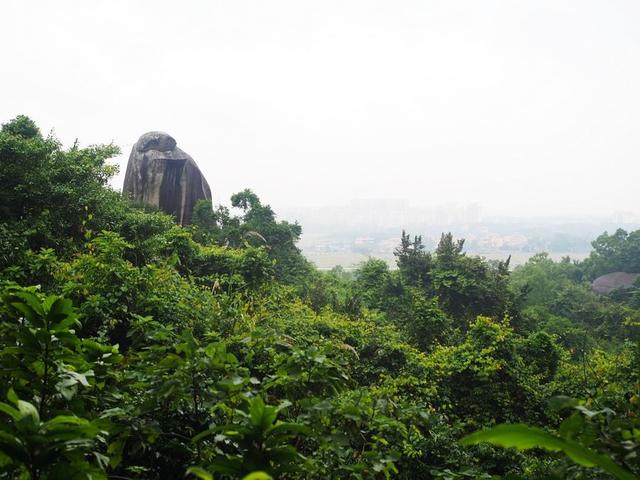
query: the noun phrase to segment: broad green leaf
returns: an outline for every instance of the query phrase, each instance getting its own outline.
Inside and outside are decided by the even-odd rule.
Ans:
[[[40,300],[37,295],[31,292],[24,290],[22,290],[15,293],[14,296],[20,299],[32,309],[36,314],[40,316],[44,316],[44,311]]]
[[[110,458],[96,451],[94,451],[93,454],[101,468],[104,469],[110,464]]]
[[[565,419],[560,425],[558,429],[560,436],[566,439],[571,439],[575,437],[577,433],[581,430],[584,424],[584,418],[580,413],[576,412]]]
[[[37,360],[33,362],[32,362],[30,366],[36,374],[37,376],[42,378],[44,375],[45,368],[44,367],[44,362],[41,360]]]
[[[264,413],[265,406],[264,402],[260,396],[258,396],[253,399],[250,402],[249,412],[252,424],[257,425],[261,425],[262,417]]]
[[[192,442],[197,442],[214,434],[220,433],[220,432],[224,431],[228,427],[223,425],[223,426],[214,427],[199,433],[192,438]]]
[[[122,460],[122,456],[124,448],[124,440],[118,440],[109,444],[107,451],[110,459],[109,464],[110,467],[114,468],[118,466]]]
[[[52,325],[51,331],[56,332],[67,331],[72,325],[79,326],[80,324],[77,318],[74,314],[70,314],[64,317],[58,322]]]
[[[42,322],[42,317],[35,312],[30,306],[24,303],[18,302],[12,302],[11,305],[13,307],[17,310],[32,324],[36,326],[41,328],[44,326]]]
[[[306,435],[310,435],[310,429],[306,426],[302,424],[283,422],[271,427],[266,430],[265,435],[269,435],[273,436],[288,432],[291,433],[298,433]]]
[[[19,421],[22,417],[21,413],[16,408],[12,407],[6,403],[0,402],[0,412],[3,412],[10,416],[15,422]]]
[[[562,395],[558,395],[551,398],[548,402],[549,406],[554,410],[559,411],[566,408],[572,408],[579,405],[579,401],[571,397],[566,396]]]
[[[486,442],[507,448],[511,447],[523,450],[534,448],[540,448],[550,451],[562,451],[575,462],[586,467],[592,467],[597,466],[621,480],[637,480],[635,476],[617,465],[610,459],[586,448],[570,440],[565,440],[540,429],[521,424],[503,424],[492,428],[474,433],[466,437],[460,442],[464,445],[471,445]]]
[[[257,471],[249,474],[244,477],[243,476],[243,480],[273,480],[273,477],[263,471]]]
[[[280,411],[289,407],[293,405],[294,404],[290,401],[285,399],[286,400],[281,401],[281,402],[277,407],[277,411],[280,412]]]
[[[176,368],[184,363],[184,359],[177,355],[172,353],[168,353],[158,364],[158,366],[164,368]]]
[[[262,429],[265,429],[272,425],[277,417],[278,413],[277,407],[266,405],[259,395],[250,401],[249,413],[251,424]]]
[[[47,313],[47,319],[52,330],[62,330],[74,323],[76,319],[73,313],[72,303],[71,300],[64,298],[56,298],[55,298],[49,309]]]
[[[86,419],[74,416],[59,415],[44,423],[41,427],[45,430],[50,430],[62,425],[65,426],[69,426],[73,425],[80,426],[85,426],[90,425],[90,422]]]
[[[87,379],[87,377],[93,377],[95,373],[91,370],[87,370],[86,372],[82,373],[70,371],[65,372],[75,379],[79,383],[85,387],[89,387],[90,385]]]
[[[187,473],[192,475],[202,480],[213,480],[213,475],[201,468],[196,466],[195,466],[188,468]]]
[[[12,403],[15,405],[17,405],[19,399],[13,388],[10,388],[7,393],[7,399]]]
[[[11,463],[13,461],[11,457],[3,452],[1,450],[0,452],[0,468],[5,467]]]
[[[40,418],[37,410],[35,406],[28,402],[22,400],[18,400],[18,410],[20,411],[21,419],[30,418],[30,423],[34,426],[38,426],[40,423]]]
[[[223,474],[234,475],[238,475],[242,472],[243,468],[243,458],[225,458],[221,457],[215,459],[211,464],[211,468],[215,471]]]

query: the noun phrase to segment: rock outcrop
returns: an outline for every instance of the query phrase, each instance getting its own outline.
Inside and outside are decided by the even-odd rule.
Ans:
[[[141,136],[133,148],[129,158],[123,188],[123,192],[130,195],[133,200],[158,207],[163,211],[174,216],[181,225],[190,224],[194,205],[197,201],[202,199],[211,200],[211,189],[192,157],[177,147],[175,139],[166,133],[160,132],[148,132]]]
[[[614,272],[596,278],[592,283],[592,290],[601,294],[608,294],[617,289],[625,289],[632,288],[636,280],[640,275],[636,273]]]

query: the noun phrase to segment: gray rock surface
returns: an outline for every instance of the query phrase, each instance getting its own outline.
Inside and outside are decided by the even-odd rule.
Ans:
[[[622,288],[623,289],[631,288],[636,280],[640,275],[636,273],[614,272],[596,278],[592,283],[592,290],[601,294],[609,294],[614,290]]]
[[[142,135],[133,147],[128,163],[123,186],[123,192],[129,195],[134,200],[158,207],[163,211],[174,216],[181,225],[190,224],[194,205],[197,201],[202,199],[211,200],[211,189],[192,157],[179,148],[174,138],[164,132],[149,132]]]

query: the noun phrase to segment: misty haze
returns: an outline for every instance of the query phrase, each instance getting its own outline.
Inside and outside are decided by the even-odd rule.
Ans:
[[[0,94],[0,479],[244,479],[640,479],[640,88],[640,3],[632,0],[584,1],[359,0],[85,1],[6,0],[0,3],[0,41],[3,67]]]

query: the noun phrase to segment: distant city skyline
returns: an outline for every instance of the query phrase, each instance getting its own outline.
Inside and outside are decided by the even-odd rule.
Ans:
[[[386,201],[382,199],[368,200],[361,199],[341,205],[314,207],[300,207],[276,211],[281,219],[301,222],[303,233],[299,245],[305,255],[321,269],[329,269],[337,265],[350,270],[370,256],[386,260],[391,266],[395,265],[394,249],[398,246],[401,231],[405,230],[412,235],[422,235],[426,250],[434,250],[442,232],[451,231],[455,237],[465,239],[465,251],[473,255],[480,255],[489,259],[504,260],[511,256],[511,265],[516,266],[523,263],[535,253],[547,252],[556,260],[568,255],[576,261],[589,255],[592,241],[605,231],[612,233],[620,227],[630,231],[640,228],[640,216],[632,214],[612,216],[556,217],[503,217],[487,214],[476,204],[465,206],[442,205],[432,208],[416,207],[406,200],[392,199]]]

